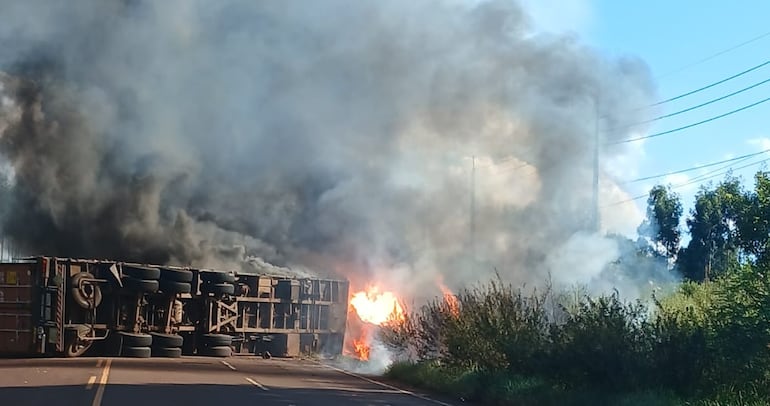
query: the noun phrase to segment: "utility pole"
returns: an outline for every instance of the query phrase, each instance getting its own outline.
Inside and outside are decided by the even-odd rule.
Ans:
[[[475,182],[476,175],[475,154],[472,158],[471,187],[470,206],[470,238],[471,250],[472,270],[475,270],[476,260],[476,213],[475,190],[476,187]]]
[[[591,225],[592,231],[599,232],[600,228],[599,201],[599,119],[600,121],[599,113],[598,98],[594,103],[595,109],[595,120],[593,158],[592,206]]]

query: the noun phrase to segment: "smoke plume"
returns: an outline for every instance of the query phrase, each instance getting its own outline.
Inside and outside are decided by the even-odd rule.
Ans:
[[[76,0],[65,2],[13,2],[3,5],[0,25],[0,152],[6,161],[8,184],[4,196],[4,231],[25,253],[231,268],[285,267],[338,272],[413,289],[435,284],[439,274],[450,287],[476,281],[497,271],[508,279],[525,282],[545,276],[553,266],[552,253],[573,252],[591,242],[574,243],[589,229],[592,195],[592,161],[597,113],[605,130],[644,119],[635,107],[650,103],[654,92],[646,65],[633,58],[610,59],[571,38],[537,33],[523,9],[514,1],[393,0],[388,2],[336,0],[301,2]],[[605,145],[628,135],[622,131],[600,131],[601,155],[609,157],[625,152],[622,147]],[[605,241],[584,252],[592,257]],[[565,261],[579,268],[580,259]]]

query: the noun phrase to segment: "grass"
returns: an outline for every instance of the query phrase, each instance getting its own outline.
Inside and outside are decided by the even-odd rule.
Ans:
[[[475,371],[464,371],[455,368],[443,367],[431,362],[414,363],[410,362],[397,362],[392,365],[385,375],[387,378],[416,387],[448,395],[457,399],[480,402],[492,405],[542,405],[546,406],[555,405],[575,406],[582,405],[607,405],[630,406],[642,405],[657,406],[676,406],[685,404],[673,394],[653,391],[642,391],[627,393],[610,393],[586,387],[580,388],[570,388],[538,378],[521,376],[507,376],[502,374],[490,375]]]
[[[450,396],[462,401],[473,401],[491,405],[544,406],[560,405],[569,406],[587,405],[640,406],[765,406],[770,404],[761,389],[737,390],[725,388],[707,397],[684,399],[669,391],[648,390],[614,393],[596,388],[584,387],[570,388],[534,377],[496,375],[490,376],[474,371],[465,371],[454,368],[441,366],[433,362],[395,362],[384,375],[391,380],[438,393]]]
[[[551,292],[536,292],[528,296],[518,289],[496,283],[458,294],[459,310],[450,308],[439,299],[409,314],[402,320],[384,327],[381,339],[398,354],[410,354],[405,362],[394,363],[385,374],[389,379],[454,397],[491,405],[673,405],[677,406],[770,405],[770,292],[770,279],[762,276],[767,273],[747,269],[706,285],[687,283],[666,297],[656,298],[653,309],[639,302],[625,303],[615,295],[593,297],[572,295],[569,302],[559,302]]]

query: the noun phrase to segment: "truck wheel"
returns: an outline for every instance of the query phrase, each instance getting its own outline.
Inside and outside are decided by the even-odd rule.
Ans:
[[[91,347],[92,341],[82,340],[78,338],[76,331],[70,331],[65,336],[65,346],[64,353],[65,357],[71,358],[78,357],[82,355]]]
[[[140,358],[149,358],[151,355],[151,347],[136,346],[138,347],[128,346],[124,346],[121,353],[123,357]]]
[[[160,279],[163,280],[178,282],[185,282],[190,283],[193,279],[193,274],[191,271],[182,269],[177,269],[161,268],[160,273]]]
[[[181,348],[177,347],[151,347],[151,353],[152,357],[176,358],[180,358],[182,356],[182,352]]]
[[[181,348],[183,355],[194,355],[196,347],[196,336],[191,333],[182,333],[183,340],[183,344]]]
[[[71,295],[76,304],[82,308],[87,309],[92,309],[98,306],[102,300],[102,293],[100,288],[97,283],[86,282],[81,285],[80,281],[84,279],[94,279],[94,277],[91,273],[85,272],[80,272],[72,277],[71,282]]]
[[[232,343],[232,336],[224,334],[203,334],[200,339],[200,343],[202,347],[214,347],[227,346],[229,347]]]
[[[205,283],[201,285],[201,293],[210,293],[220,295],[228,294],[233,295],[235,290],[233,285],[229,283]]]
[[[118,332],[122,339],[122,347],[148,347],[152,344],[153,340],[153,336],[148,334],[140,333]]]
[[[223,272],[213,271],[200,271],[200,279],[205,282],[213,283],[217,284],[224,283],[234,283],[236,280],[235,274]]]
[[[232,349],[227,346],[216,346],[212,347],[206,347],[199,350],[200,355],[204,356],[219,357],[228,357],[232,355]]]
[[[123,274],[137,279],[158,280],[161,274],[160,269],[156,268],[144,267],[128,265],[123,265]]]
[[[134,278],[130,277],[123,277],[122,281],[124,288],[130,291],[140,293],[154,293],[158,291],[159,287],[159,283],[157,280],[139,279]]]
[[[184,282],[180,282],[168,280],[161,279],[159,282],[159,288],[160,292],[169,294],[190,293],[191,291],[191,287],[190,283]]]
[[[152,337],[152,347],[182,347],[184,341],[182,336],[174,334],[149,333]]]

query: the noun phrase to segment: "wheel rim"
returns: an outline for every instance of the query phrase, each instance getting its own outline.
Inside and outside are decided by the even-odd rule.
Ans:
[[[74,356],[78,356],[83,354],[90,346],[90,342],[82,340],[76,337],[73,342],[69,346],[69,351],[70,355]]]

